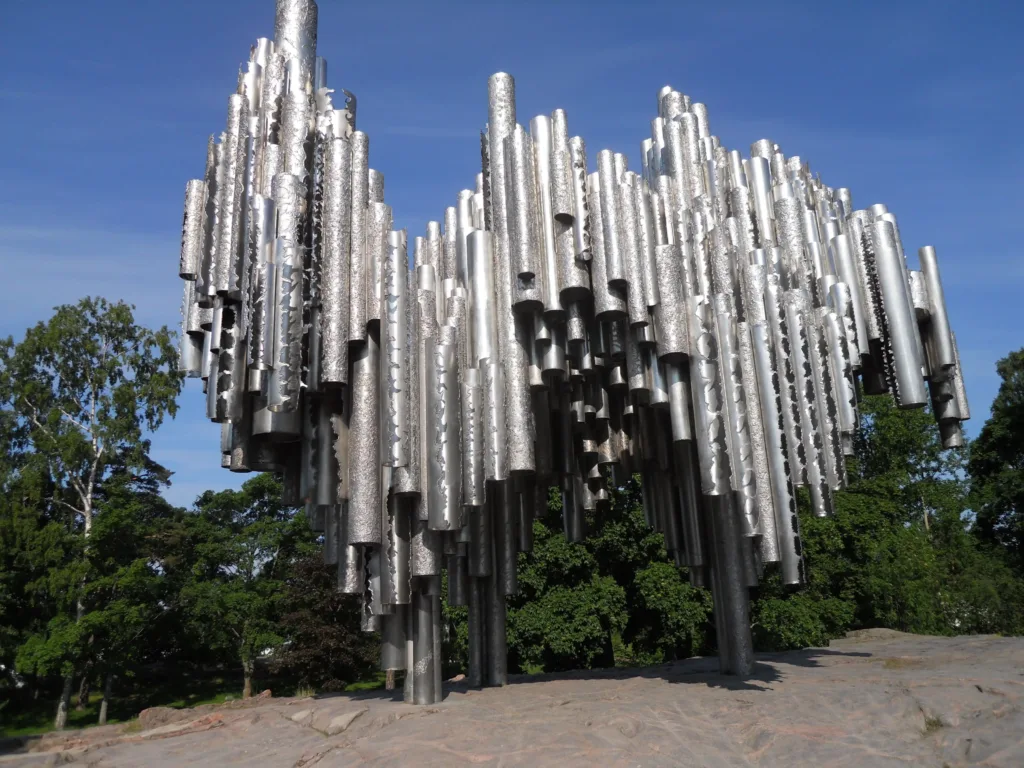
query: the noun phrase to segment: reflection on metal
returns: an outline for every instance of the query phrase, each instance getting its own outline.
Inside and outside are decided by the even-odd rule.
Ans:
[[[362,594],[362,624],[369,631],[383,631],[383,666],[409,670],[408,693],[417,704],[440,699],[440,577],[446,568],[449,602],[468,607],[470,684],[506,682],[505,599],[517,590],[517,554],[531,551],[533,518],[547,498],[562,498],[565,534],[574,542],[585,538],[587,520],[633,472],[643,476],[645,512],[692,583],[714,593],[721,670],[744,676],[752,664],[749,593],[763,564],[778,570],[788,586],[804,581],[796,490],[806,486],[814,515],[830,515],[858,423],[858,392],[890,393],[901,408],[932,406],[945,447],[959,446],[969,410],[934,247],[919,249],[920,270],[909,270],[895,217],[882,204],[854,211],[849,190],[829,187],[768,138],[753,143],[749,158],[726,150],[710,132],[707,107],[666,86],[635,172],[611,149],[590,152],[559,109],[529,120],[517,118],[513,77],[501,72],[489,78],[481,173],[447,202],[434,201],[440,220],[412,239],[392,222],[381,175],[370,167],[370,136],[356,129],[355,96],[328,87],[326,62],[315,57],[317,8],[314,0],[278,0],[274,40],[257,40],[237,92],[229,96],[226,131],[208,144],[203,176],[186,183],[179,275],[185,280],[180,370],[204,381],[208,417],[222,425],[222,463],[231,470],[284,472],[289,502],[302,503],[324,536],[326,561],[338,568],[339,591]]]

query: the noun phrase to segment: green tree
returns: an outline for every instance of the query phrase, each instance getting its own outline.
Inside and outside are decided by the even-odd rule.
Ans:
[[[65,527],[62,514],[53,520],[43,499],[46,492],[44,478],[25,467],[0,475],[0,660],[5,672],[0,688],[8,687],[7,695],[17,695],[20,685],[28,686],[21,694],[39,695],[41,679],[33,665],[24,663],[24,654],[30,649],[38,646],[46,636],[48,621],[58,613],[60,606],[67,606],[67,596],[55,577],[66,577],[65,564],[73,555],[75,538]],[[20,667],[20,675],[14,671]]]
[[[240,490],[208,491],[197,499],[195,513],[184,516],[179,552],[171,576],[178,585],[182,616],[188,628],[202,645],[214,651],[230,653],[241,666],[244,678],[243,697],[251,697],[256,661],[263,652],[278,647],[284,639],[280,618],[285,609],[285,582],[296,559],[315,551],[315,540],[304,515],[281,504],[281,483],[270,474],[260,474],[245,482]]]
[[[965,450],[943,450],[932,415],[925,410],[898,410],[888,397],[865,397],[861,403],[861,428],[856,443],[856,455],[848,461],[849,486],[835,495],[835,515],[827,520],[801,514],[802,538],[808,575],[808,586],[797,592],[783,588],[770,568],[752,607],[756,647],[767,649],[785,649],[819,645],[854,628],[885,627],[910,632],[948,634],[976,631],[1020,632],[1023,585],[992,552],[980,548],[968,530]]]
[[[128,673],[144,660],[152,638],[164,628],[164,618],[176,603],[160,568],[159,530],[178,512],[160,495],[169,475],[162,467],[151,465],[146,473],[115,472],[101,488],[97,516],[89,549],[90,579],[85,593],[88,603],[95,607],[82,619],[94,647],[90,667],[104,683],[99,715],[99,724],[105,724],[114,676]]]
[[[523,669],[540,668],[549,671],[610,666],[621,660],[647,664],[691,655],[707,648],[711,604],[708,592],[690,587],[686,571],[677,567],[667,556],[662,535],[651,530],[644,521],[638,480],[632,479],[621,489],[611,489],[611,502],[586,516],[588,535],[582,544],[567,543],[562,532],[560,493],[552,490],[547,508],[534,523],[534,552],[519,556],[520,593],[510,599],[508,624],[510,665]]]
[[[638,479],[633,477],[624,487],[611,490],[611,504],[601,507],[592,515],[586,544],[600,565],[601,573],[610,577],[624,590],[629,613],[621,635],[624,659],[637,664],[658,663],[707,651],[713,634],[710,630],[711,600],[709,591],[690,587],[687,571],[676,566],[667,553],[663,536],[648,527],[643,511],[641,489]]]
[[[276,659],[275,668],[294,677],[301,686],[311,687],[318,691],[339,691],[376,668],[379,650],[378,636],[361,631],[361,596],[341,593],[338,589],[336,567],[324,565],[322,553],[317,552],[299,559],[294,565],[285,586],[279,633],[286,641]]]
[[[687,577],[671,562],[657,561],[651,563],[637,573],[634,582],[634,596],[624,639],[630,642],[635,661],[654,663],[697,655],[706,650],[709,641],[710,617],[712,609],[710,592],[691,586]]]
[[[65,725],[74,676],[88,656],[88,636],[82,620],[93,606],[88,603],[89,549],[96,514],[97,494],[115,465],[134,471],[144,467],[150,446],[144,432],[157,429],[166,414],[174,415],[181,380],[176,370],[176,353],[171,333],[165,327],[153,332],[135,324],[132,306],[119,302],[111,305],[103,299],[85,298],[77,304],[58,307],[51,318],[29,329],[17,344],[11,337],[0,342],[0,410],[3,414],[7,461],[21,472],[38,477],[43,490],[38,503],[45,505],[47,518],[61,527],[74,541],[59,544],[65,557],[47,579],[57,610],[43,634],[31,637],[20,657],[36,674],[59,674],[65,679],[55,722],[58,729]]]
[[[612,665],[614,661],[612,649],[612,633],[622,631],[626,617],[625,592],[610,577],[601,575],[595,558],[584,545],[571,543],[565,539],[560,525],[556,528],[538,520],[534,527],[534,552],[520,555],[520,592],[510,599],[508,621],[509,665],[526,670],[539,668],[549,671]]]
[[[996,364],[1001,384],[991,408],[991,416],[972,445],[970,468],[972,484],[972,505],[976,515],[975,533],[985,543],[1003,549],[1019,572],[1024,573],[1024,348],[1010,354]]]

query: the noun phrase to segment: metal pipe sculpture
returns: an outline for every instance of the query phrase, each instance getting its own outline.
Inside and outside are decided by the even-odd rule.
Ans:
[[[623,155],[601,149],[590,166],[583,138],[569,135],[565,111],[519,120],[511,75],[490,77],[488,123],[481,136],[482,172],[418,238],[394,228],[381,174],[369,167],[370,137],[356,129],[356,98],[327,87],[325,62],[315,56],[317,7],[313,0],[278,0],[274,40],[258,39],[228,105],[227,130],[208,144],[204,177],[187,182],[179,273],[185,281],[180,370],[205,381],[208,416],[222,425],[223,465],[233,470],[282,473],[288,502],[303,504],[324,536],[326,561],[337,565],[339,591],[361,594],[363,627],[382,634],[382,668],[407,670],[407,699],[422,704],[439,699],[441,572],[445,571],[450,603],[468,606],[470,684],[503,685],[506,674],[506,597],[517,591],[516,555],[531,548],[533,517],[551,487],[560,490],[566,536],[582,540],[586,514],[609,502],[609,487],[639,473],[647,518],[691,581],[713,591],[721,671],[746,676],[753,662],[748,595],[768,563],[777,563],[785,583],[798,586],[804,578],[795,490],[807,486],[813,514],[831,515],[857,425],[858,380],[867,394],[889,392],[903,409],[932,405],[945,447],[959,446],[969,410],[933,247],[920,248],[920,272],[908,267],[895,218],[882,204],[854,211],[848,189],[827,187],[799,157],[762,138],[745,158],[710,134],[707,108],[666,85],[635,173]]]

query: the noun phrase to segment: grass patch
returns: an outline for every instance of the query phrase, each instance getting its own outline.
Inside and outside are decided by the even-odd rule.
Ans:
[[[345,685],[345,692],[355,692],[379,690],[384,688],[386,681],[386,673],[382,671],[376,673],[375,677],[368,680],[358,681]]]
[[[944,727],[944,724],[940,718],[926,715],[924,719],[925,725],[925,734],[930,734]]]

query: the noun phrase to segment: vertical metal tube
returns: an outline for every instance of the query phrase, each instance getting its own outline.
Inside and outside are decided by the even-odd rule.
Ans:
[[[352,351],[352,413],[350,421],[349,494],[349,544],[381,544],[380,514],[382,493],[378,419],[379,399],[379,348],[375,333],[369,333],[365,343],[355,346]]]
[[[534,146],[539,137],[535,129],[530,137],[521,126],[516,125],[511,135],[506,137],[504,149],[506,166],[507,198],[509,221],[510,261],[518,279],[531,281],[539,274],[538,255],[542,242],[538,242],[539,216],[544,193],[538,186],[541,177],[536,173],[534,163]],[[540,166],[538,157],[538,171]]]
[[[274,37],[275,47],[288,59],[297,59],[304,77],[311,85],[316,56],[318,9],[315,0],[277,0],[276,7]]]
[[[467,506],[480,506],[484,504],[484,483],[485,471],[484,464],[485,442],[483,433],[484,413],[482,378],[478,367],[464,369],[461,386],[461,410],[462,460],[463,473],[462,484],[462,503]]]
[[[605,257],[605,272],[607,284],[622,288],[627,280],[624,255],[622,249],[619,196],[620,192],[619,187],[621,180],[616,176],[614,160],[614,154],[609,150],[601,150],[598,154],[598,170],[600,209],[603,248]]]
[[[935,250],[933,246],[924,246],[918,250],[920,264],[928,294],[929,304],[929,328],[927,348],[930,375],[933,380],[943,380],[955,365],[955,353]]]
[[[364,572],[363,551],[361,546],[350,544],[348,535],[349,521],[348,501],[343,501],[340,507],[338,535],[338,583],[339,591],[346,594],[360,594],[363,590],[363,576]]]
[[[398,670],[407,670],[407,643],[408,605],[398,605],[393,613],[381,617],[381,652],[380,667],[381,671]]]
[[[720,589],[716,611],[721,611],[728,644],[728,658],[719,660],[723,672],[747,678],[752,672],[754,661],[749,608],[749,596],[743,574],[742,555],[739,548],[744,542],[740,532],[738,516],[730,496],[709,496],[708,500],[715,557],[714,565]]]
[[[480,578],[470,577],[468,582],[469,590],[467,627],[468,631],[468,659],[467,680],[470,687],[478,688],[482,686],[484,677],[483,669],[484,661],[484,625],[485,617],[484,580]]]
[[[507,611],[505,599],[501,593],[496,575],[491,575],[484,580],[485,590],[486,634],[487,639],[486,652],[486,684],[490,686],[503,686],[507,684],[507,640],[506,631]]]
[[[387,498],[381,507],[382,546],[381,551],[381,603],[388,605],[408,604],[411,599],[411,571],[410,564],[412,535],[409,502],[396,495],[390,488],[386,488]],[[390,481],[390,469],[384,469],[384,477]]]
[[[825,461],[825,447],[818,408],[810,355],[810,340],[807,325],[805,298],[800,292],[787,291],[784,300],[784,307],[794,370],[796,377],[796,393],[799,406],[800,426],[806,460],[806,474],[812,509],[816,516],[823,517],[832,514],[832,493],[828,482]]]
[[[302,265],[300,253],[294,241],[279,237],[275,243],[274,251],[275,301],[273,350],[273,366],[269,380],[267,404],[271,412],[295,412],[299,405],[302,341]]]
[[[350,167],[351,187],[349,296],[349,341],[366,341],[368,275],[367,264],[367,208],[369,200],[368,181],[369,137],[361,131],[355,131],[348,142],[351,150]]]
[[[492,502],[488,507],[492,517],[494,549],[494,575],[496,580],[498,593],[503,596],[514,595],[518,590],[517,567],[519,542],[517,528],[519,517],[518,498],[512,487],[512,481],[508,480],[491,484]]]
[[[901,408],[914,408],[923,406],[927,399],[921,374],[922,362],[919,358],[913,332],[916,324],[905,286],[902,260],[898,251],[895,231],[891,223],[880,219],[872,224],[872,235],[875,248],[875,261],[884,311],[889,327],[889,337],[894,368],[894,395]]]
[[[384,265],[382,307],[380,311],[382,346],[380,382],[381,390],[381,451],[383,465],[391,467],[401,467],[408,463],[409,438],[408,433],[408,378],[406,366],[410,351],[407,345],[407,253],[402,232],[388,233],[388,252]]]
[[[411,572],[412,576],[417,577],[424,576],[439,577],[443,567],[444,534],[440,531],[430,528],[426,520],[416,519],[417,515],[413,514],[413,532],[410,548]],[[415,500],[409,500],[409,504],[417,504]]]
[[[427,460],[427,502],[430,527],[436,530],[455,530],[462,526],[462,437],[460,431],[461,410],[457,358],[457,344],[454,327],[443,325],[437,340],[429,339],[425,341],[426,360],[430,363],[424,407],[427,418],[427,442],[429,449]]]
[[[415,620],[413,642],[414,663],[413,670],[413,688],[414,702],[418,705],[435,703],[435,679],[434,666],[436,662],[433,625],[433,598],[421,592],[415,592],[412,603]]]

